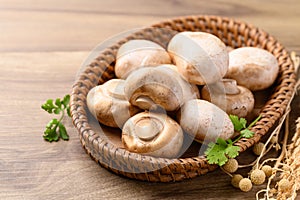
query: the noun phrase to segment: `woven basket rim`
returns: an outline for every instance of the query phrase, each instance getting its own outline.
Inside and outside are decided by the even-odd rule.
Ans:
[[[284,113],[287,105],[291,99],[295,81],[294,67],[289,57],[288,53],[285,49],[275,38],[264,31],[250,24],[225,17],[210,15],[192,15],[187,16],[183,16],[170,19],[157,23],[143,29],[142,31],[154,28],[170,28],[179,31],[187,27],[193,28],[191,24],[196,23],[202,23],[202,20],[210,23],[198,25],[201,27],[205,25],[212,26],[207,29],[213,29],[218,25],[223,23],[234,27],[233,37],[240,35],[234,31],[241,31],[245,30],[249,32],[242,37],[252,37],[263,47],[276,56],[281,68],[281,75],[278,79],[279,85],[276,85],[276,89],[264,107],[261,112],[262,118],[250,129],[255,132],[255,137],[248,139],[241,139],[235,144],[240,147],[240,152],[244,151],[255,143],[259,141],[261,137],[267,133]],[[176,158],[172,159],[162,158],[158,158],[138,154],[130,152],[124,149],[115,147],[111,142],[101,138],[93,131],[89,124],[86,111],[86,104],[84,95],[88,92],[83,90],[87,88],[86,84],[90,84],[97,79],[96,75],[91,70],[99,65],[99,60],[108,57],[112,60],[116,58],[112,54],[119,48],[115,45],[111,45],[89,65],[84,70],[73,86],[71,98],[71,112],[74,126],[78,129],[80,135],[80,139],[83,146],[92,157],[103,166],[119,174],[132,178],[143,180],[152,181],[152,174],[139,177],[139,173],[127,172],[113,168],[110,164],[103,161],[101,155],[95,156],[98,152],[94,152],[99,146],[108,148],[106,153],[115,155],[118,154],[127,156],[128,162],[137,159],[153,162],[164,163],[167,167],[172,164],[177,165],[189,165],[195,168],[197,167],[205,169],[205,173],[216,168],[216,166],[208,164],[204,156],[199,156],[188,158]],[[188,170],[183,171],[184,177],[177,177],[171,171],[169,173],[171,177],[166,181],[175,181],[194,177],[194,175],[186,175]],[[134,33],[116,44],[120,45],[136,34]],[[183,166],[184,170],[189,166]],[[203,173],[199,172],[195,176]],[[159,178],[158,181],[164,181]],[[235,48],[238,46],[232,46]]]

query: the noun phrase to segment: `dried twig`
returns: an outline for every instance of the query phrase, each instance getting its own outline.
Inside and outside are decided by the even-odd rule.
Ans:
[[[262,154],[258,157],[257,162],[255,166],[257,168],[263,166],[266,162],[271,161],[276,161],[273,168],[273,174],[268,178],[267,188],[259,191],[256,195],[256,199],[259,199],[259,194],[265,192],[265,199],[269,200],[275,198],[270,198],[270,192],[272,196],[277,193],[276,199],[286,199],[291,200],[295,199],[297,195],[296,191],[300,188],[300,116],[296,122],[297,124],[295,133],[290,144],[287,145],[289,133],[289,120],[290,104],[294,97],[300,86],[300,81],[298,80],[291,98],[287,106],[285,113],[281,119],[280,118],[279,124],[271,134],[264,147]],[[278,139],[279,132],[285,120],[285,124],[284,137],[282,144],[282,149],[281,153],[278,158],[273,158],[265,160],[262,164],[259,164],[260,159],[266,154],[266,148],[269,143],[274,136]],[[290,185],[289,189],[285,190],[278,188],[271,188],[271,184],[278,172],[282,173],[279,178],[289,180]],[[295,68],[296,75],[299,68],[300,63],[300,59],[295,52],[292,52],[291,55]],[[278,187],[278,181],[275,187]]]

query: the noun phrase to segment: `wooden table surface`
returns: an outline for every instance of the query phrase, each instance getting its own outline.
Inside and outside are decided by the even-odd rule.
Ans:
[[[201,1],[189,0],[167,0],[163,1],[155,0],[112,0],[108,1],[100,0],[74,0],[70,1],[52,0],[0,0],[0,117],[0,199],[168,199],[255,199],[255,193],[262,187],[254,187],[252,191],[248,193],[241,192],[230,185],[230,178],[219,170],[197,178],[177,183],[153,183],[131,180],[116,175],[97,165],[85,152],[80,143],[78,133],[72,125],[71,120],[65,120],[70,137],[70,141],[62,141],[50,143],[44,141],[42,136],[45,125],[52,117],[39,108],[46,99],[60,97],[70,92],[78,71],[92,49],[107,38],[124,31],[145,26],[174,16],[205,14],[226,16],[235,18],[258,26],[277,38],[288,50],[295,51],[300,55],[300,0],[275,0],[269,1],[251,0],[234,0],[230,1],[220,0]],[[299,116],[299,95],[293,104],[292,120]]]

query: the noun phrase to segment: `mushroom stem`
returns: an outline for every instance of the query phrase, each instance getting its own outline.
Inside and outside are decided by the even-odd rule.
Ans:
[[[152,99],[146,96],[141,96],[137,98],[135,102],[136,104],[136,106],[141,107],[139,108],[146,109],[151,107],[156,104],[155,103],[155,102],[152,101]]]
[[[125,148],[131,152],[140,153],[146,155],[163,158],[174,158],[178,156],[181,150],[183,142],[184,137],[183,132],[179,124],[167,115],[163,113],[158,113],[145,111],[141,113],[137,114],[129,119],[124,125],[122,131],[122,142]]]
[[[161,124],[157,121],[148,117],[147,118],[143,118],[139,120],[136,124],[135,129],[137,137],[142,140],[146,141],[151,140],[155,137],[161,132],[163,125]]]
[[[224,86],[225,92],[226,94],[230,94],[235,95],[240,93],[240,91],[238,87],[237,88],[237,84],[236,80],[232,79],[222,79],[222,82]]]
[[[231,79],[221,79],[221,80],[213,84],[208,85],[209,89],[214,93],[220,94],[224,94],[235,95],[240,93],[240,89],[238,88],[237,83],[235,80]]]

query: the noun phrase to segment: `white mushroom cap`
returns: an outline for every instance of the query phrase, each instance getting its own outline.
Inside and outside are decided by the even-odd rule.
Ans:
[[[117,57],[115,67],[115,73],[118,78],[126,79],[131,72],[139,68],[144,67],[156,66],[162,64],[171,64],[171,59],[169,55],[165,49],[156,43],[148,40],[130,40],[122,45],[119,49],[117,53]]]
[[[125,124],[122,131],[122,141],[126,149],[132,152],[158,157],[172,158],[177,157],[181,149],[183,142],[183,133],[181,128],[178,123],[166,115],[161,113],[156,113],[144,112],[136,115],[130,118]]]
[[[204,86],[201,91],[201,95],[202,99],[206,100],[216,105],[223,110],[228,114],[236,115],[239,117],[245,117],[249,115],[252,111],[254,107],[254,96],[250,90],[242,86],[238,86],[235,80],[231,79],[222,79],[222,80],[213,84]]]
[[[125,85],[125,95],[131,104],[139,107],[142,109],[149,110],[152,106],[157,105],[161,106],[167,111],[174,111],[178,109],[187,101],[191,99],[199,98],[200,96],[199,92],[196,86],[189,83],[183,79],[177,71],[176,66],[172,65],[162,65],[154,68],[148,67],[139,69],[131,73],[126,80]]]
[[[95,118],[100,122],[105,125],[113,127],[117,127],[121,128],[128,119],[135,114],[140,111],[137,107],[131,105],[126,99],[124,95],[124,85],[125,81],[120,79],[111,79],[102,85],[96,86],[90,90],[87,96],[87,105],[90,111]]]
[[[179,123],[183,129],[197,141],[207,143],[212,141],[215,142],[217,138],[221,138],[226,140],[230,138],[234,135],[234,128],[232,123],[229,117],[225,112],[215,105],[209,102],[204,100],[195,99],[187,102],[183,105],[181,109],[178,113],[178,117]]]
[[[228,78],[235,79],[239,85],[246,87],[253,91],[262,90],[267,88],[273,84],[278,74],[279,68],[278,63],[274,55],[267,51],[259,48],[253,47],[243,47],[234,50],[229,53],[229,67],[226,76]]]
[[[213,83],[221,79],[225,75],[228,68],[228,61],[229,59],[227,49],[224,43],[217,37],[211,34],[203,32],[182,32],[175,35],[170,41],[167,49],[176,65],[178,68],[178,70],[188,82],[200,85],[208,84]]]

